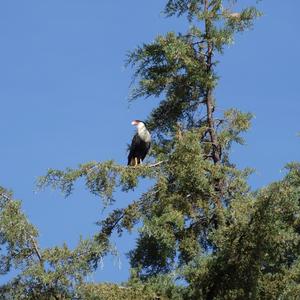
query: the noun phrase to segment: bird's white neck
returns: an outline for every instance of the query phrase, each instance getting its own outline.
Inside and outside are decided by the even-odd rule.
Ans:
[[[140,138],[145,142],[150,142],[151,140],[151,136],[149,132],[144,125],[145,124],[141,124],[144,126],[137,126],[137,131]]]

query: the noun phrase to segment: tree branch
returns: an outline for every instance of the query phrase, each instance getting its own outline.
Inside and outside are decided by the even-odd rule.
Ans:
[[[29,237],[31,241],[31,243],[36,254],[41,264],[43,264],[43,260],[41,254],[37,245],[35,239],[32,235],[29,235]]]
[[[141,164],[136,166],[127,166],[130,168],[137,168],[137,166],[139,167],[143,167],[143,166],[145,167],[152,168],[160,165],[167,161],[168,160],[162,160],[164,161],[160,161],[152,164],[144,164],[146,165]]]
[[[159,162],[157,162],[149,165],[145,165],[150,168],[158,166],[166,162],[168,160],[164,160]]]

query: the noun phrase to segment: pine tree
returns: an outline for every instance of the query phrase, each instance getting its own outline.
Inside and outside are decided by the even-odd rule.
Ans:
[[[117,188],[125,192],[135,190],[141,178],[151,179],[153,185],[137,200],[131,202],[127,207],[116,209],[105,219],[98,222],[99,231],[91,240],[83,241],[73,252],[66,247],[41,250],[36,246],[37,232],[26,222],[27,240],[9,234],[9,230],[4,227],[1,244],[8,243],[13,251],[17,251],[17,255],[8,253],[2,268],[6,271],[19,255],[25,271],[3,289],[3,295],[26,295],[25,299],[73,299],[151,299],[296,299],[299,293],[300,263],[299,259],[300,189],[300,165],[296,163],[288,164],[285,178],[253,193],[247,183],[251,169],[239,170],[230,160],[230,150],[233,143],[243,144],[242,134],[250,127],[251,114],[241,112],[235,108],[230,108],[221,115],[218,111],[214,92],[218,82],[216,71],[217,60],[226,46],[232,44],[234,34],[249,29],[260,13],[254,6],[235,12],[237,1],[213,0],[168,0],[164,12],[167,17],[186,17],[188,26],[186,33],[171,32],[159,36],[151,43],[140,46],[128,56],[127,64],[134,68],[135,87],[132,92],[132,99],[157,97],[161,102],[150,114],[147,123],[152,132],[153,142],[150,161],[146,164],[130,167],[119,165],[113,161],[84,163],[75,169],[59,170],[50,170],[39,182],[40,187],[53,186],[70,196],[76,179],[83,178],[89,191],[102,198],[104,206],[114,204],[114,193]],[[111,251],[110,238],[113,232],[129,231],[138,226],[139,234],[135,248],[130,251],[131,277],[125,286],[105,284],[89,284],[84,282],[83,276],[96,267],[102,256]],[[0,211],[5,212],[9,203],[19,203],[5,200]],[[0,221],[5,225],[6,219],[1,214]]]

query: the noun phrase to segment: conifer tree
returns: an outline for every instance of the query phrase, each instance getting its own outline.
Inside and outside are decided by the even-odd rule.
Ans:
[[[187,19],[187,31],[182,33],[171,32],[158,36],[153,42],[140,46],[129,54],[127,64],[134,68],[135,87],[132,92],[132,99],[158,97],[160,101],[158,106],[151,112],[147,121],[154,140],[148,163],[134,167],[119,165],[113,161],[84,163],[75,169],[59,170],[50,170],[39,182],[40,187],[52,186],[70,195],[77,179],[84,178],[88,191],[103,198],[103,205],[113,205],[115,200],[114,193],[117,188],[125,192],[134,190],[143,178],[150,179],[153,184],[139,199],[131,202],[127,207],[115,209],[106,219],[98,221],[99,231],[92,240],[83,241],[74,251],[64,248],[38,250],[36,242],[37,232],[26,223],[29,238],[25,240],[10,236],[5,228],[1,245],[15,240],[20,242],[9,246],[18,254],[5,257],[3,268],[6,271],[19,254],[25,264],[23,273],[3,289],[7,295],[15,295],[12,287],[26,295],[25,299],[52,299],[93,299],[297,299],[300,288],[299,234],[300,214],[300,165],[296,163],[288,164],[285,178],[253,193],[246,182],[251,169],[239,170],[230,160],[230,150],[233,143],[244,143],[241,134],[250,127],[251,114],[241,112],[235,108],[230,108],[221,115],[218,111],[214,92],[218,82],[216,71],[217,60],[226,46],[233,43],[234,34],[249,29],[260,14],[254,6],[237,10],[237,0],[167,0],[164,12],[167,17],[181,17]],[[110,238],[113,232],[129,231],[138,226],[139,234],[136,245],[130,252],[131,277],[125,286],[85,283],[82,277],[98,265],[99,259],[111,249]],[[6,212],[6,204],[0,208]],[[1,223],[7,220],[1,216]],[[35,295],[39,288],[41,294]]]

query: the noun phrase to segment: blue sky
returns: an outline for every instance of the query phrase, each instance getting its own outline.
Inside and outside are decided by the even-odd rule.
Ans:
[[[130,142],[133,132],[130,120],[145,118],[157,101],[141,100],[128,105],[129,86],[131,81],[132,71],[124,67],[126,53],[142,43],[152,41],[156,35],[171,30],[184,31],[182,20],[164,18],[161,14],[165,1],[159,0],[154,1],[64,0],[24,1],[6,0],[0,2],[0,88],[1,110],[0,126],[1,138],[0,159],[1,163],[0,184],[13,190],[17,199],[22,199],[24,209],[29,218],[40,230],[40,242],[43,247],[60,245],[65,241],[72,247],[76,245],[80,235],[91,236],[97,229],[95,223],[102,215],[101,201],[87,192],[80,181],[74,194],[66,200],[57,191],[34,192],[37,177],[45,174],[48,168],[58,168],[75,167],[80,163],[113,159],[122,164],[126,163],[126,145]],[[264,14],[253,29],[237,37],[235,44],[227,48],[218,68],[221,79],[216,94],[220,109],[234,107],[254,113],[253,125],[246,137],[246,146],[233,147],[232,159],[241,167],[254,167],[256,172],[249,181],[255,189],[284,176],[280,171],[287,162],[299,159],[299,139],[296,135],[300,130],[299,118],[300,110],[299,98],[300,41],[299,37],[300,21],[298,14],[300,7],[300,1],[266,1],[258,3]],[[120,260],[109,257],[104,260],[103,269],[95,274],[95,280],[121,282],[128,277],[128,263],[124,254],[135,243],[132,237],[126,235],[116,242],[120,253]],[[122,206],[139,196],[140,190],[132,194],[117,194],[117,205]]]

